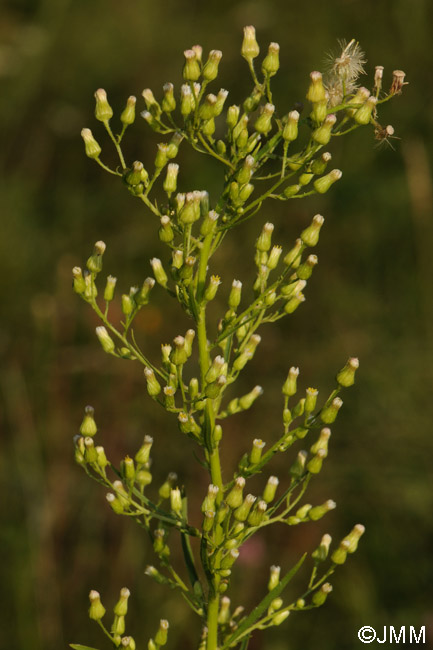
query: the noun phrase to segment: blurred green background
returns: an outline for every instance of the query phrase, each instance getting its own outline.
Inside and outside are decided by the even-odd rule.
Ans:
[[[197,507],[207,483],[188,446],[169,432],[172,422],[146,395],[139,367],[104,356],[94,336],[95,317],[71,291],[71,267],[85,261],[96,238],[107,242],[106,267],[126,289],[150,274],[149,257],[166,254],[156,237],[157,224],[134,199],[84,155],[79,130],[88,125],[101,142],[104,138],[93,117],[93,90],[103,86],[118,113],[129,95],[151,86],[158,95],[164,81],[181,82],[182,51],[194,44],[223,50],[220,84],[230,90],[231,104],[240,101],[247,83],[245,63],[239,55],[243,25],[255,24],[263,52],[271,39],[281,44],[281,69],[275,85],[279,103],[289,109],[305,95],[310,70],[318,69],[338,38],[358,38],[367,54],[370,77],[375,65],[384,65],[388,81],[394,68],[405,69],[409,83],[402,96],[382,109],[382,123],[396,126],[395,150],[376,146],[371,131],[360,130],[333,145],[334,162],[345,171],[341,182],[320,199],[269,205],[258,218],[239,229],[215,261],[227,288],[234,276],[246,281],[253,271],[253,242],[266,219],[276,223],[275,241],[288,247],[318,210],[327,217],[318,252],[321,261],[309,287],[305,306],[273,329],[262,329],[263,344],[241,381],[245,391],[259,381],[266,389],[263,397],[246,416],[237,416],[227,425],[225,449],[229,470],[255,437],[271,437],[280,419],[280,386],[290,365],[301,366],[301,386],[316,385],[325,392],[332,387],[334,374],[351,354],[362,359],[356,387],[345,394],[345,406],[334,429],[331,457],[310,491],[309,502],[335,498],[339,508],[318,524],[269,532],[248,549],[235,573],[239,583],[232,603],[252,606],[262,594],[271,562],[288,568],[304,548],[313,549],[324,532],[340,537],[359,521],[368,527],[359,551],[333,580],[334,592],[323,609],[295,616],[267,636],[256,637],[251,650],[359,649],[357,630],[361,625],[433,626],[433,472],[432,468],[433,310],[431,263],[433,246],[431,162],[433,99],[431,79],[433,7],[429,0],[334,0],[299,3],[288,0],[210,1],[86,0],[3,0],[0,21],[1,152],[0,321],[0,483],[1,489],[0,646],[23,650],[57,650],[74,641],[108,648],[87,615],[89,589],[99,589],[109,607],[124,584],[132,589],[130,630],[142,649],[162,616],[171,619],[170,648],[194,648],[199,629],[178,597],[154,585],[142,572],[153,556],[140,529],[110,512],[100,487],[90,482],[73,461],[71,441],[87,403],[95,405],[101,441],[114,458],[136,450],[145,432],[154,436],[155,483],[175,468]],[[146,350],[154,350],[190,325],[157,290],[136,330]],[[125,140],[130,160],[153,161],[157,139],[140,119]],[[181,158],[183,178],[191,177],[187,189],[217,188],[214,166],[188,154]],[[272,469],[282,480],[287,469],[282,461]]]

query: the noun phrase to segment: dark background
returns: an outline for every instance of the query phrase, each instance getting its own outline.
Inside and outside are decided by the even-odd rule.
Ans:
[[[428,0],[369,0],[209,2],[150,2],[146,0],[11,0],[3,2],[0,29],[1,152],[0,321],[0,451],[1,563],[0,646],[26,650],[57,650],[72,642],[109,647],[87,615],[89,589],[98,588],[108,609],[126,584],[132,591],[129,629],[142,649],[162,616],[171,619],[170,648],[196,648],[199,629],[177,595],[155,586],[142,572],[153,555],[140,529],[110,512],[100,487],[91,483],[73,461],[71,440],[78,428],[85,403],[95,405],[100,439],[114,459],[136,451],[145,432],[154,436],[155,484],[174,468],[191,493],[194,509],[206,488],[205,477],[170,420],[146,395],[140,367],[104,356],[95,338],[93,313],[71,292],[71,267],[84,262],[97,238],[107,242],[106,271],[118,276],[122,291],[149,275],[149,257],[167,254],[156,239],[156,221],[122,187],[84,156],[79,130],[88,125],[109,152],[109,145],[93,116],[93,91],[104,86],[116,113],[122,110],[127,96],[150,86],[158,96],[165,80],[181,84],[182,50],[196,43],[223,50],[220,83],[231,91],[230,103],[239,102],[248,84],[246,66],[239,54],[243,25],[255,24],[263,53],[271,40],[281,44],[281,70],[276,82],[276,101],[289,108],[306,94],[309,71],[321,68],[324,53],[334,48],[337,38],[358,38],[367,54],[370,86],[374,65],[383,64],[388,82],[395,67],[405,69],[409,83],[402,96],[381,109],[382,122],[396,127],[395,149],[376,146],[370,129],[361,129],[333,144],[334,163],[344,171],[343,179],[321,198],[268,206],[254,221],[239,229],[214,261],[228,288],[234,276],[247,282],[253,272],[253,242],[266,219],[276,223],[275,240],[287,248],[316,211],[327,217],[318,251],[320,262],[301,310],[274,328],[262,328],[263,342],[239,389],[262,383],[266,393],[250,412],[227,423],[225,450],[227,474],[255,436],[271,439],[280,419],[280,386],[290,365],[301,366],[301,387],[316,385],[325,393],[333,386],[333,376],[349,355],[358,355],[362,363],[355,388],[345,394],[345,406],[334,429],[331,455],[309,493],[309,503],[334,498],[339,508],[318,524],[271,531],[251,546],[236,569],[233,604],[253,605],[261,597],[272,562],[288,568],[305,548],[311,551],[325,531],[339,539],[358,521],[368,528],[358,552],[334,577],[334,592],[323,609],[294,616],[280,628],[254,640],[255,650],[360,648],[356,630],[362,626],[433,625],[432,420],[433,359],[431,258],[433,249],[431,156],[432,134],[431,34],[432,6]],[[154,301],[137,323],[136,331],[146,351],[156,360],[159,346],[190,326],[157,289]],[[129,160],[153,161],[157,139],[140,118],[125,139]],[[181,160],[183,178],[190,178],[188,189],[218,188],[213,164],[186,154]],[[283,480],[287,469],[282,461],[271,469]]]

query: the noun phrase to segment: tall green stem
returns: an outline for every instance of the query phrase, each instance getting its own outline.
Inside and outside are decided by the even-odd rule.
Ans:
[[[198,313],[197,320],[197,333],[199,353],[199,361],[202,391],[205,389],[206,375],[210,362],[207,338],[206,317],[206,304],[203,297],[206,280],[207,267],[213,240],[213,233],[209,233],[204,239],[199,262],[197,292]],[[218,444],[215,440],[215,416],[213,400],[209,398],[206,401],[204,420],[204,435],[211,477],[211,482],[219,488],[217,503],[221,502],[223,489],[220,458]],[[216,650],[218,643],[218,621],[219,599],[218,588],[219,576],[215,575],[209,594],[207,613],[207,650]]]

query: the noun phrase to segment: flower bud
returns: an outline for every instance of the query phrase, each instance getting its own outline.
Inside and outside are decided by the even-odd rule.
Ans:
[[[150,291],[151,291],[155,284],[155,280],[151,277],[147,277],[144,281],[142,286],[140,290],[135,294],[134,298],[137,305],[142,306],[149,302]]]
[[[283,260],[284,264],[295,269],[299,266],[301,258],[302,251],[304,246],[302,241],[299,237],[295,243],[294,247],[287,253]]]
[[[204,121],[209,120],[215,117],[216,113],[215,106],[217,102],[217,97],[213,94],[208,94],[205,98],[204,103],[201,104],[199,112],[199,117]]]
[[[161,386],[157,379],[152,368],[146,367],[144,369],[144,375],[146,380],[146,384],[147,390],[149,395],[154,398],[159,394],[161,390]]]
[[[194,100],[190,86],[187,84],[183,84],[181,87],[181,100],[180,109],[181,113],[184,118],[188,117],[194,109]]]
[[[228,91],[224,89],[220,89],[217,96],[217,100],[215,104],[214,109],[215,116],[219,116],[221,113],[228,95]]]
[[[319,178],[313,183],[314,188],[317,192],[321,194],[327,192],[333,183],[339,180],[342,176],[341,170],[335,169],[326,175]]]
[[[123,293],[121,301],[122,307],[122,311],[125,316],[130,316],[134,310],[134,303],[130,295],[124,294]]]
[[[200,233],[205,236],[213,232],[216,226],[218,218],[219,218],[219,214],[213,210],[209,210],[205,215],[201,224]]]
[[[106,494],[106,499],[110,506],[116,514],[123,514],[124,510],[124,507],[121,500],[114,494],[110,492]]]
[[[152,475],[148,470],[144,469],[139,469],[136,473],[135,478],[136,482],[140,485],[139,486],[144,488],[152,482]]]
[[[262,498],[265,502],[269,504],[275,497],[276,491],[279,483],[279,479],[275,476],[270,476],[264,489]]]
[[[364,87],[360,87],[355,94],[347,103],[349,107],[346,110],[346,112],[349,116],[353,117],[360,106],[364,104],[366,100],[370,97],[371,93],[368,89]]]
[[[239,398],[239,405],[243,411],[251,407],[254,402],[263,392],[262,386],[255,386],[249,393]]]
[[[128,600],[130,595],[130,591],[126,588],[122,588],[120,592],[120,597],[113,610],[114,614],[117,616],[126,616],[128,609]]]
[[[157,152],[154,164],[156,169],[159,170],[163,168],[167,164],[168,158],[168,143],[159,143],[157,146]]]
[[[274,615],[272,619],[272,623],[275,627],[281,624],[287,619],[290,614],[290,610],[284,610]]]
[[[257,119],[254,124],[254,129],[259,133],[264,135],[268,134],[272,127],[272,117],[275,111],[275,107],[272,103],[267,103],[262,109],[261,113]]]
[[[188,355],[187,351],[185,347],[185,338],[181,336],[176,336],[173,342],[174,344],[170,357],[171,362],[177,366],[182,365],[187,361]]]
[[[242,477],[238,477],[235,481],[234,485],[228,494],[226,498],[226,504],[232,509],[238,508],[242,504],[243,500],[243,489],[245,485],[245,479]]]
[[[274,565],[270,567],[270,575],[267,587],[269,592],[276,588],[277,587],[279,583],[280,579],[280,574],[281,568],[282,567]]]
[[[102,257],[104,253],[106,248],[106,244],[102,241],[97,241],[94,246],[93,254],[89,257],[86,264],[87,268],[90,272],[95,274],[99,273],[102,269]]]
[[[324,449],[319,449],[319,450],[312,459],[308,462],[306,467],[308,471],[312,474],[316,474],[320,472],[322,467],[323,461],[327,454]]]
[[[365,531],[365,527],[361,524],[357,524],[348,535],[344,538],[343,542],[348,542],[349,544],[347,548],[347,553],[353,553],[357,550],[359,539],[363,535]]]
[[[209,533],[212,529],[214,525],[215,517],[215,511],[213,510],[208,510],[204,511],[204,518],[202,528],[203,526],[203,531]]]
[[[306,391],[306,395],[304,407],[304,412],[308,414],[310,414],[315,409],[317,400],[318,392],[318,390],[313,388],[307,388]]]
[[[166,644],[167,640],[169,624],[167,620],[163,619],[160,620],[159,628],[155,636],[155,643],[159,646],[163,646]]]
[[[164,405],[167,410],[171,410],[175,409],[175,397],[176,389],[172,386],[168,385],[163,388],[164,398]],[[184,414],[182,415],[186,417],[186,423],[189,418]],[[182,421],[179,419],[180,423]]]
[[[321,124],[325,119],[327,115],[328,107],[328,98],[325,98],[324,100],[313,103],[312,109],[310,113],[310,117],[315,124]]]
[[[328,450],[328,442],[331,435],[331,430],[326,427],[321,430],[320,435],[317,441],[312,445],[310,449],[311,453],[316,454],[320,450],[324,450],[327,456]]]
[[[317,245],[319,238],[320,230],[324,222],[323,215],[318,214],[313,217],[312,223],[307,228],[302,231],[301,235],[301,239],[303,243],[307,246],[312,247]]]
[[[217,77],[218,73],[218,69],[219,63],[222,57],[222,52],[219,50],[211,50],[209,54],[208,59],[205,64],[202,71],[202,76],[204,80],[209,81],[213,81]]]
[[[218,624],[222,625],[229,622],[230,618],[230,598],[223,596],[220,601],[220,608],[218,616]]]
[[[319,590],[315,592],[312,598],[312,602],[315,606],[319,606],[323,605],[327,598],[327,597],[332,590],[332,585],[329,583],[323,583]]]
[[[109,354],[113,354],[115,351],[115,346],[114,342],[109,335],[105,327],[103,326],[98,326],[95,331],[98,338],[104,351]]]
[[[250,453],[250,455],[249,460],[252,465],[256,464],[260,461],[263,449],[266,443],[260,439],[254,439],[252,449]]]
[[[271,239],[274,228],[273,224],[268,222],[264,224],[262,231],[259,237],[256,242],[256,249],[261,252],[266,252],[270,249],[271,245]]]
[[[272,42],[269,46],[267,55],[265,57],[262,63],[262,71],[265,76],[270,77],[274,76],[277,72],[280,66],[279,59],[279,53],[280,47],[278,43]]]
[[[142,95],[145,101],[147,110],[149,111],[152,116],[158,118],[161,112],[161,108],[155,98],[153,92],[150,88],[147,88],[142,91]]]
[[[323,84],[322,74],[318,71],[314,71],[310,73],[310,78],[311,82],[306,95],[307,100],[313,103],[323,101],[327,99],[326,95],[326,91]]]
[[[297,379],[299,375],[299,368],[295,367],[291,367],[285,382],[282,388],[282,392],[285,396],[290,397],[296,394],[297,390]]]
[[[179,515],[181,514],[182,510],[182,500],[181,493],[179,488],[175,488],[170,490],[170,506],[172,511]]]
[[[238,121],[240,113],[240,107],[236,105],[233,105],[228,108],[226,122],[229,129],[230,130],[232,130],[236,125]]]
[[[283,605],[283,599],[280,597],[276,597],[278,598],[273,599],[268,609],[268,615],[272,614],[274,612],[280,610]]]
[[[81,267],[76,266],[72,268],[73,284],[73,288],[76,293],[80,295],[84,293],[86,288],[86,284]]]
[[[229,296],[228,303],[229,307],[234,310],[239,306],[241,298],[242,282],[233,279],[231,291]]]
[[[316,521],[323,517],[328,512],[336,508],[336,503],[332,500],[327,500],[323,505],[317,506],[311,508],[308,513],[308,518],[312,521]]]
[[[209,283],[205,291],[204,295],[204,299],[207,301],[213,300],[215,297],[220,284],[221,284],[221,280],[220,280],[219,276],[212,275],[210,278]]]
[[[175,163],[168,164],[166,177],[163,186],[164,190],[169,196],[176,191],[177,187],[177,180],[179,169],[179,165]]]
[[[300,478],[304,474],[307,456],[307,451],[301,450],[298,454],[296,459],[292,465],[289,470],[290,474],[293,478]]]
[[[284,126],[282,135],[283,139],[287,142],[291,142],[295,140],[298,136],[298,124],[300,116],[299,112],[295,110],[288,113],[286,124]]]
[[[200,76],[200,67],[199,62],[197,59],[196,53],[193,49],[189,49],[184,51],[185,62],[183,69],[183,77],[185,81],[197,81]]]
[[[325,534],[322,538],[320,544],[316,550],[312,554],[313,559],[318,562],[322,562],[326,560],[328,556],[330,544],[331,544],[332,540],[331,536],[329,534]]]
[[[376,96],[370,96],[362,106],[358,108],[353,116],[354,121],[358,124],[365,125],[369,123],[371,119],[372,115],[376,108],[377,100]]]
[[[167,286],[168,278],[164,270],[160,259],[156,258],[152,258],[150,261],[155,278],[158,283],[165,288]]]
[[[175,472],[170,472],[166,480],[161,486],[158,493],[161,498],[164,499],[168,499],[170,496],[172,487],[177,480],[177,476]]]
[[[121,645],[124,650],[136,650],[136,644],[134,639],[130,636],[124,636],[121,641]]]
[[[246,520],[253,505],[256,499],[252,494],[248,494],[243,501],[243,503],[237,508],[235,510],[233,514],[234,518],[238,521],[243,522]]]
[[[334,422],[337,416],[338,412],[344,402],[338,396],[332,400],[332,402],[324,407],[320,413],[320,419],[326,424],[330,424]]]
[[[325,172],[327,165],[332,158],[332,155],[328,152],[324,152],[321,157],[312,161],[311,166],[311,171],[317,175],[321,175]]]
[[[292,198],[298,194],[302,186],[300,183],[298,184],[293,184],[286,187],[283,192],[284,196],[288,199]]]
[[[359,360],[353,357],[348,360],[346,364],[339,372],[336,377],[338,384],[343,387],[349,387],[354,384],[355,378],[355,373],[359,366]]]
[[[169,83],[164,84],[163,89],[164,96],[161,103],[162,110],[167,113],[170,113],[175,110],[176,106],[176,102],[174,96],[174,89],[173,84],[168,82]]]
[[[127,455],[121,463],[122,476],[125,480],[128,485],[134,482],[135,476],[135,468],[133,459],[128,456]]]
[[[104,122],[108,122],[113,115],[113,111],[107,100],[107,95],[105,89],[98,89],[95,93],[96,104],[95,109],[95,116],[97,120]]]
[[[206,374],[206,381],[210,383],[216,381],[222,373],[223,375],[225,362],[224,357],[217,355],[214,359],[211,365]]]
[[[178,216],[179,220],[183,225],[192,224],[200,218],[200,192],[188,192],[185,196],[185,201],[182,207],[179,212]]]
[[[223,559],[222,558],[221,565],[221,569],[225,570],[230,569],[238,558],[239,556],[239,551],[236,549],[231,549]]]
[[[340,544],[338,548],[332,553],[331,557],[331,561],[336,564],[340,565],[344,564],[347,558],[347,553],[351,542],[343,540]]]
[[[135,457],[137,464],[142,465],[146,465],[149,460],[150,451],[153,443],[153,439],[150,435],[146,435],[142,445],[136,454]]]
[[[244,28],[244,35],[241,50],[241,54],[249,63],[260,54],[260,49],[256,39],[256,34],[254,26],[248,26]]]
[[[86,127],[81,130],[81,135],[84,141],[85,147],[85,153],[89,158],[98,159],[100,155],[101,151],[101,147],[100,146],[93,136],[92,131]]]
[[[117,281],[117,278],[114,277],[110,275],[107,278],[106,284],[104,292],[104,299],[106,302],[110,302],[113,300],[114,296],[114,292]]]
[[[96,462],[99,467],[101,470],[105,470],[105,469],[109,463],[107,458],[105,452],[104,448],[101,446],[97,446],[95,449],[97,455]]]
[[[250,513],[248,517],[248,524],[253,527],[260,526],[264,518],[267,507],[267,503],[263,500],[259,500],[254,509]]]
[[[136,96],[130,96],[127,101],[126,107],[121,114],[120,119],[125,128],[130,125],[134,123],[135,119],[135,114]]]
[[[282,250],[281,246],[273,246],[269,254],[268,261],[267,259],[266,265],[269,270],[273,270],[277,267],[282,251]]]
[[[200,510],[204,513],[207,511],[213,511],[215,508],[215,503],[216,499],[219,489],[217,485],[210,484],[208,487],[208,491],[206,496],[203,502]]]
[[[89,594],[90,605],[89,612],[89,618],[96,621],[101,620],[105,614],[106,610],[102,604],[100,599],[100,595],[96,590],[91,590]]]
[[[337,118],[335,114],[330,114],[326,116],[326,117],[322,125],[320,126],[312,132],[312,139],[316,142],[321,145],[326,145],[330,141],[332,133],[332,129],[336,122]]]
[[[94,408],[91,406],[86,406],[84,410],[84,417],[79,430],[82,436],[87,437],[92,437],[96,434],[97,430],[96,423],[94,419]]]

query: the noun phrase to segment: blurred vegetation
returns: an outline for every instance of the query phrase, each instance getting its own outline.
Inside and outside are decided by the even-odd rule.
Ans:
[[[266,438],[280,412],[280,387],[289,365],[300,365],[303,384],[329,389],[335,372],[351,354],[361,357],[359,377],[334,430],[332,452],[310,498],[335,498],[339,507],[320,524],[275,532],[254,545],[242,560],[243,577],[235,603],[252,605],[272,562],[288,566],[305,546],[312,549],[324,531],[340,537],[358,520],[368,527],[359,552],[335,578],[333,595],[323,609],[294,617],[266,638],[257,637],[252,648],[266,650],[359,648],[356,632],[361,625],[433,625],[433,521],[432,418],[433,360],[431,256],[433,236],[431,33],[433,6],[428,0],[335,0],[298,3],[276,0],[151,2],[147,0],[3,0],[0,21],[1,214],[0,291],[2,296],[0,389],[1,587],[0,629],[16,649],[57,650],[72,641],[106,646],[87,616],[87,593],[98,588],[105,603],[114,604],[121,586],[131,587],[133,634],[142,647],[162,616],[171,619],[171,648],[192,648],[198,633],[177,596],[155,587],[143,573],[150,551],[139,529],[108,511],[103,494],[73,463],[71,442],[86,402],[94,405],[106,448],[117,457],[138,447],[144,433],[154,435],[155,482],[174,468],[193,494],[205,490],[204,477],[192,459],[190,447],[169,432],[164,413],[147,399],[139,368],[104,356],[94,335],[95,317],[71,292],[71,267],[86,259],[96,238],[107,242],[106,266],[126,287],[150,274],[149,258],[159,253],[155,221],[122,188],[84,156],[80,128],[93,127],[93,91],[104,86],[114,107],[121,111],[127,96],[150,86],[156,93],[165,81],[180,83],[183,50],[195,43],[224,51],[220,81],[234,102],[242,96],[245,63],[239,56],[243,25],[254,24],[263,47],[271,40],[279,42],[282,50],[277,96],[290,108],[304,97],[310,71],[321,67],[324,53],[333,48],[337,38],[358,38],[368,55],[370,75],[376,64],[384,65],[389,80],[393,68],[404,68],[409,83],[402,98],[381,110],[383,122],[393,124],[401,140],[391,140],[396,150],[377,146],[364,129],[333,145],[334,161],[344,170],[343,180],[322,198],[268,207],[259,218],[240,229],[216,261],[225,280],[250,277],[254,240],[265,220],[275,221],[275,242],[290,243],[317,210],[327,217],[318,252],[321,261],[308,293],[306,304],[269,336],[264,328],[262,346],[244,380],[248,388],[258,375],[266,393],[249,414],[232,419],[225,446],[229,464],[250,445],[251,431]],[[144,313],[138,334],[150,351],[186,328],[157,290],[155,304]],[[156,138],[141,119],[130,131],[130,159],[153,160]],[[190,172],[192,187],[214,189],[213,166],[186,154],[181,162],[184,179]],[[282,477],[287,468],[277,465],[274,471]]]

